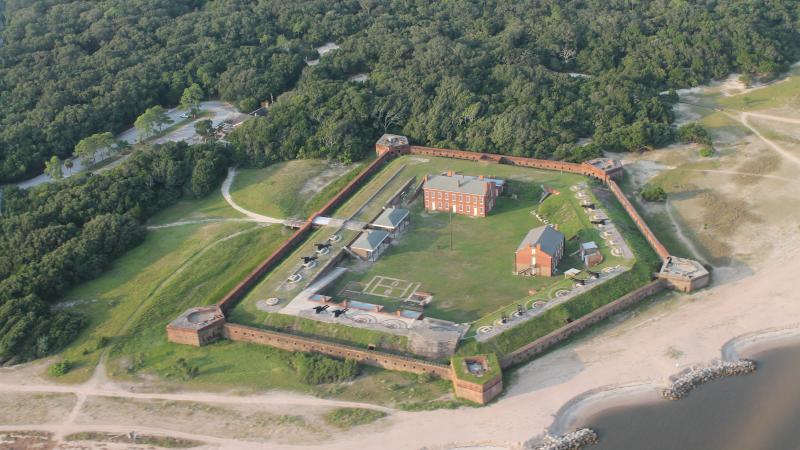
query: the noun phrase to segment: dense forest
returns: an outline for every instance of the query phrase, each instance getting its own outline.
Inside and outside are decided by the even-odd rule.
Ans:
[[[231,101],[244,111],[254,110],[263,99],[279,98],[267,117],[247,124],[234,138],[250,162],[257,164],[299,156],[320,156],[351,160],[363,156],[372,140],[386,129],[406,134],[419,143],[580,161],[603,150],[633,150],[662,145],[674,138],[670,125],[672,96],[658,93],[738,72],[769,78],[800,57],[799,2],[792,0],[715,0],[693,1],[643,0],[452,0],[435,2],[407,0],[294,0],[102,0],[90,2],[70,0],[7,0],[0,62],[0,183],[40,172],[51,155],[68,156],[80,139],[96,132],[120,132],[150,105],[176,105],[184,88],[196,82],[208,96]],[[318,58],[314,48],[329,40],[342,46],[315,65],[307,66],[305,61]],[[370,77],[364,84],[348,80],[362,72]]]
[[[139,150],[121,165],[97,175],[77,175],[61,182],[42,185],[29,190],[6,189],[0,225],[0,363],[22,360],[46,355],[68,343],[82,329],[82,317],[67,312],[52,310],[49,305],[60,298],[67,288],[97,276],[119,255],[141,242],[145,233],[142,222],[153,213],[173,203],[182,196],[201,197],[217,187],[225,173],[229,162],[226,148],[218,144],[188,146],[183,143],[171,143],[161,146]]]
[[[255,109],[265,100],[274,98],[266,116],[247,121],[229,137],[231,144],[143,146],[119,166],[95,175],[81,175],[26,191],[6,188],[0,220],[0,362],[19,361],[52,353],[71,340],[83,325],[80,316],[49,308],[70,286],[96,276],[122,253],[141,242],[146,218],[183,196],[202,196],[217,187],[227,165],[263,166],[276,161],[301,157],[322,157],[350,161],[362,158],[384,131],[402,133],[421,144],[578,161],[606,150],[642,150],[680,139],[703,139],[695,129],[679,133],[671,127],[675,90],[740,71],[758,79],[774,76],[800,57],[800,2],[793,0],[480,0],[303,0],[289,1],[269,0],[0,0],[3,11],[0,57],[0,184],[40,172],[51,156],[70,156],[77,142],[93,133],[122,131],[149,107],[177,105],[185,88],[196,83],[208,97],[234,102],[243,112]],[[342,47],[320,58],[314,48],[328,41]],[[352,79],[366,73],[366,82]]]

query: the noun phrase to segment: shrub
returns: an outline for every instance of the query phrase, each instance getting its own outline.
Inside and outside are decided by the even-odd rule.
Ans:
[[[705,146],[701,148],[699,152],[700,156],[705,157],[710,157],[714,156],[715,152],[715,150],[712,146],[708,145],[710,146]]]
[[[711,144],[711,137],[707,130],[701,125],[695,122],[682,125],[678,130],[678,136],[681,142],[688,143],[695,143],[709,145]]]
[[[339,428],[345,429],[373,422],[386,416],[385,412],[360,408],[338,408],[331,411],[325,415],[325,419],[329,424]]]
[[[300,381],[306,384],[313,385],[345,381],[355,378],[359,372],[359,367],[357,362],[353,360],[340,361],[327,357],[321,355],[301,353],[295,353],[293,357],[292,364],[298,375]]]
[[[187,380],[196,377],[199,372],[199,367],[196,365],[192,365],[187,362],[184,358],[179,358],[176,362],[176,367],[179,373]]]
[[[650,202],[664,202],[667,198],[667,194],[662,187],[658,186],[648,185],[641,190],[640,194],[643,199]]]
[[[50,376],[59,377],[64,375],[70,371],[72,367],[72,363],[68,360],[64,360],[53,364],[48,368],[48,373]]]

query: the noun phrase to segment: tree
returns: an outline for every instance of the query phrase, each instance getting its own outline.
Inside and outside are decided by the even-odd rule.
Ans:
[[[182,94],[179,107],[188,111],[191,117],[196,117],[200,110],[200,103],[204,94],[201,88],[197,83],[195,83],[184,89],[183,94]]]
[[[60,158],[54,155],[50,160],[45,163],[45,168],[44,173],[51,177],[52,179],[57,180],[63,178],[63,173],[62,164]]]
[[[76,146],[74,150],[75,154],[81,159],[82,164],[86,167],[94,163],[98,152],[104,149],[110,149],[115,143],[114,136],[109,132],[108,132],[94,134],[81,140]]]
[[[155,131],[160,130],[163,125],[173,123],[173,120],[168,115],[165,109],[159,105],[155,105],[147,110],[138,117],[134,123],[134,127],[139,131],[139,140],[142,141],[150,137]]]
[[[209,119],[204,119],[196,122],[194,126],[196,133],[202,138],[203,142],[207,142],[211,140],[214,136],[214,131],[213,122]]]
[[[662,187],[647,184],[641,191],[640,194],[643,199],[650,202],[664,202],[667,198],[667,194]]]

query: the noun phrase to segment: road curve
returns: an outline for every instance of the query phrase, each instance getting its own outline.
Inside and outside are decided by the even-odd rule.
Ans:
[[[230,194],[230,189],[236,174],[235,168],[229,167],[228,174],[221,187],[221,192],[227,203],[233,208],[251,219],[259,222],[279,224],[283,224],[285,220],[262,215],[248,210],[235,203]]]

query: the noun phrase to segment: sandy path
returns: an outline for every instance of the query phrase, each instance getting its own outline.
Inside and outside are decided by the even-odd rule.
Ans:
[[[741,112],[737,115],[725,112],[726,115],[731,118],[740,122],[777,153],[785,159],[794,163],[800,165],[800,157],[796,156],[779,145],[762,134],[748,122],[748,118],[755,115],[753,113]],[[784,118],[784,121],[791,121],[788,119]]]
[[[235,203],[230,194],[230,188],[235,178],[236,172],[235,168],[231,167],[228,171],[228,174],[222,185],[221,190],[223,196],[228,204],[233,208],[239,212],[256,221],[260,222],[282,224],[284,220],[255,213],[244,208]]]
[[[688,238],[683,231],[683,228],[676,218],[673,211],[672,202],[668,201],[665,204],[665,209],[670,220],[674,227],[676,236],[689,250],[692,254],[691,256],[696,259],[701,261],[705,260],[696,246],[693,240]]]
[[[266,394],[242,396],[205,392],[169,393],[142,393],[125,390],[107,378],[104,353],[91,378],[81,385],[25,384],[17,383],[0,383],[0,392],[31,393],[45,394],[50,393],[70,393],[76,395],[77,401],[68,415],[60,423],[46,424],[0,425],[0,431],[33,430],[51,432],[56,442],[64,442],[63,438],[69,434],[86,431],[95,431],[119,433],[134,431],[138,433],[168,436],[196,440],[212,444],[216,447],[236,449],[245,448],[261,449],[272,448],[272,444],[250,442],[242,440],[227,439],[196,433],[187,433],[174,430],[140,426],[135,418],[131,418],[131,424],[126,426],[98,424],[76,424],[76,420],[80,415],[89,397],[110,397],[127,399],[181,401],[196,403],[237,405],[276,405],[289,410],[307,407],[328,407],[333,408],[344,407],[369,409],[389,413],[395,412],[392,408],[363,403],[323,399],[306,395],[283,392],[274,392]]]
[[[778,180],[783,182],[796,183],[800,184],[800,179],[784,177],[770,174],[762,174],[729,170],[713,169],[689,169],[680,167],[678,170],[683,171],[710,173],[717,173],[735,175],[744,175],[752,177],[771,179]],[[666,167],[669,169],[677,169],[674,167]]]
[[[795,124],[800,124],[800,119],[792,118],[781,116],[759,113],[749,112],[745,112],[741,113],[749,117],[754,117],[783,122]]]

